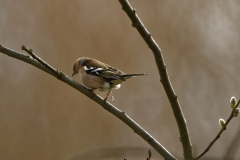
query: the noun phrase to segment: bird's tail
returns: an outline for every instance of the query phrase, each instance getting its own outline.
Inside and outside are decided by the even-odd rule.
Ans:
[[[139,76],[148,75],[150,73],[134,73],[132,74],[126,74],[122,76],[125,80],[126,79],[133,77]]]

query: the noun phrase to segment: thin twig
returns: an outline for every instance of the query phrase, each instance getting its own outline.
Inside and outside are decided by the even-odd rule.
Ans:
[[[131,7],[130,3],[126,0],[119,0],[122,6],[122,8],[127,14],[131,20],[132,22],[132,26],[136,28],[149,47],[152,51],[154,55],[155,59],[158,69],[160,75],[161,81],[166,93],[171,105],[178,127],[180,134],[180,140],[182,144],[183,147],[184,157],[189,160],[193,159],[193,155],[191,143],[187,126],[180,104],[171,84],[166,67],[161,50],[151,35],[145,27],[136,13],[136,10]]]
[[[28,49],[25,45],[22,45],[21,49],[27,52],[28,53],[35,59],[44,66],[51,71],[57,75],[60,74],[57,72],[59,71],[55,69],[49,65],[40,58],[34,54],[32,49]]]
[[[148,155],[148,156],[146,160],[150,160],[152,155],[152,153],[150,149],[149,148]]]
[[[148,147],[143,147],[119,146],[113,147],[115,146],[110,146],[108,147],[93,148],[85,150],[84,150],[78,154],[72,157],[71,156],[69,160],[95,160],[99,159],[103,160],[106,159],[108,160],[113,159],[124,160],[125,157],[125,160],[147,160],[143,158],[146,156],[146,153],[145,153]],[[163,159],[160,154],[159,154],[154,157],[157,159]],[[130,159],[126,156],[129,155],[131,155],[131,157],[135,157],[135,159]],[[116,157],[121,157],[123,156],[124,158],[118,158]],[[156,151],[155,153],[157,153]]]
[[[123,122],[133,129],[134,132],[140,136],[148,143],[159,153],[167,160],[175,160],[176,158],[168,151],[156,140],[147,132],[124,112],[120,110],[113,105],[108,102],[106,102],[100,97],[91,91],[81,85],[64,74],[65,73],[59,72],[62,74],[58,75],[54,74],[53,72],[48,69],[39,62],[30,57],[30,56],[22,54],[12,50],[5,47],[0,44],[0,52],[17,59],[21,60],[34,66],[46,72],[64,82],[76,89],[94,101],[102,106],[103,108],[117,117]],[[52,67],[55,71],[57,70]]]
[[[234,116],[234,112],[237,107],[239,106],[240,100],[240,98],[238,102],[239,103],[237,103],[235,108],[233,109],[232,110],[232,111],[224,126],[222,128],[217,135],[213,140],[214,141],[211,141],[207,148],[199,155],[193,159],[197,159],[196,160],[201,158],[203,155],[207,153],[212,146],[218,139],[219,137],[220,139],[220,137],[223,132],[224,131],[225,131],[228,124]]]
[[[146,160],[150,160],[152,155],[152,153],[150,149],[149,149],[147,158],[146,159]],[[124,160],[126,160],[128,159],[124,157]]]
[[[240,133],[240,126],[238,126],[238,130],[235,134],[235,135],[231,141],[231,142],[226,149],[225,153],[224,154],[223,159],[235,159],[233,158],[238,152],[239,154],[240,139],[239,137]]]

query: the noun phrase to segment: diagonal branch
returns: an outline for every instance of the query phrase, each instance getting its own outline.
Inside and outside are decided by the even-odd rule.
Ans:
[[[119,0],[122,6],[122,8],[127,14],[131,20],[132,22],[132,26],[136,28],[149,47],[152,51],[154,55],[155,59],[158,69],[160,75],[161,81],[166,93],[171,105],[176,120],[178,125],[178,127],[180,134],[180,140],[182,143],[184,155],[185,159],[193,159],[193,157],[192,148],[188,131],[186,122],[176,95],[171,84],[164,61],[161,50],[158,45],[147,30],[136,13],[136,10],[131,7],[130,3],[126,0]]]
[[[235,155],[239,152],[240,144],[240,137],[239,139],[240,131],[240,126],[238,126],[238,130],[235,134],[233,139],[231,141],[224,154],[223,159],[235,159],[232,157],[237,156]]]
[[[36,59],[36,60],[51,71],[56,74],[59,74],[57,70],[56,70],[45,62],[40,58],[34,54],[32,49],[29,49],[24,45],[20,48],[30,54],[32,58]]]
[[[45,65],[43,66],[42,64],[31,57],[27,55],[22,54],[12,50],[5,47],[0,44],[0,52],[1,52],[9,56],[20,60],[30,64],[46,72],[62,81],[76,89],[94,101],[99,104],[106,110],[114,115],[130,127],[136,133],[140,136],[148,143],[159,153],[167,160],[175,160],[176,158],[168,151],[156,140],[147,132],[124,112],[120,110],[111,104],[107,102],[106,102],[100,97],[94,93],[73,80],[63,73],[55,69],[48,64],[53,70],[49,70]],[[27,50],[33,54],[32,50],[25,48]],[[58,74],[55,73],[57,72]]]
[[[193,159],[197,159],[196,160],[201,158],[203,155],[207,153],[212,146],[220,137],[223,132],[224,131],[225,131],[228,124],[234,116],[234,113],[238,106],[239,106],[240,101],[239,99],[238,103],[237,103],[235,108],[233,108],[231,113],[225,124],[214,139],[212,140],[214,141],[211,141],[207,148],[199,155]]]

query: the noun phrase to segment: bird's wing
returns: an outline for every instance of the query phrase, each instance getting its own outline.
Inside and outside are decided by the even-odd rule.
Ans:
[[[92,59],[92,60],[88,62],[86,66],[84,66],[86,73],[101,77],[105,79],[109,82],[115,83],[119,83],[126,80],[125,79],[125,78],[122,76],[126,74],[117,69],[99,61],[95,60]]]
[[[84,66],[84,71],[85,69],[86,73],[97,76],[101,77],[105,79],[110,82],[114,81],[114,82],[126,81],[125,80],[123,76],[124,75],[126,75],[123,72],[112,67],[107,65],[93,65],[91,66]],[[119,81],[115,81],[116,80],[121,80]]]

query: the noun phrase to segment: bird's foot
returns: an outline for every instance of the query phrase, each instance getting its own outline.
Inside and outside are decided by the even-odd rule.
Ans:
[[[114,96],[111,95],[111,100],[113,103],[115,99]],[[107,97],[103,99],[105,100],[103,101],[107,101],[108,97]]]
[[[111,95],[111,100],[113,103],[115,99],[113,95]]]
[[[109,90],[105,99],[104,98],[104,102],[105,100],[106,102],[109,96],[112,92],[113,91]],[[113,102],[114,100],[114,98],[111,94],[112,100]]]

